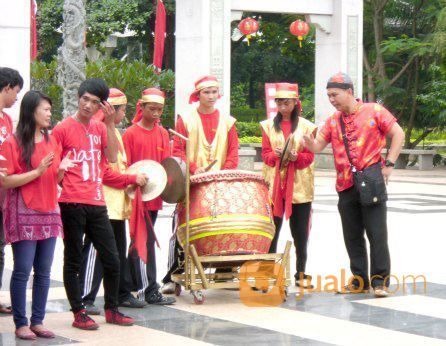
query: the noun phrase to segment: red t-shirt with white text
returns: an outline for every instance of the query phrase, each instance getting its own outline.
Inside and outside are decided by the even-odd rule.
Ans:
[[[71,151],[71,158],[78,166],[69,169],[64,175],[62,183],[62,192],[58,202],[73,203],[78,203],[94,205],[105,205],[102,185],[103,175],[106,166],[105,149],[107,145],[107,131],[105,125],[101,122],[91,119],[89,124],[85,125],[79,122],[72,117],[68,117],[56,126],[53,131],[53,135],[61,145],[63,158]]]

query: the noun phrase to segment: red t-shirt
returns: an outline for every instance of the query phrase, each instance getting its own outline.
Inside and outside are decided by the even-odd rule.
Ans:
[[[51,135],[48,142],[44,139],[40,142],[35,144],[35,150],[31,157],[31,170],[38,167],[42,159],[52,152],[55,154],[52,164],[41,176],[26,184],[20,187],[21,194],[27,207],[31,209],[43,212],[49,212],[55,210],[57,203],[58,170],[61,160],[61,149],[56,140]],[[25,173],[29,171],[26,167],[26,165],[22,158],[22,150],[14,136],[10,136],[3,145],[4,153],[7,163],[8,175]]]
[[[159,162],[170,156],[170,145],[168,132],[161,126],[156,123],[150,131],[136,124],[134,124],[127,129],[123,136],[123,142],[127,157],[127,161],[129,166],[136,162],[143,160],[151,160]],[[151,201],[144,202],[144,206],[145,210],[158,210],[162,209],[162,199],[159,197]]]
[[[0,147],[12,133],[13,127],[12,121],[9,115],[7,114],[3,111],[4,112],[0,112],[4,115],[0,119]]]
[[[9,115],[2,111],[3,116],[0,119],[0,155],[4,155],[2,147],[2,145],[6,140],[12,133],[13,127],[12,121]],[[2,206],[5,195],[5,190],[1,189],[1,181],[0,183],[0,206],[1,204]],[[0,167],[5,168],[7,168],[6,162],[2,160],[0,160]]]
[[[78,203],[101,206],[105,205],[102,185],[103,175],[107,162],[104,151],[107,146],[107,131],[105,125],[101,122],[91,119],[89,125],[85,125],[79,122],[72,117],[68,117],[56,126],[53,131],[54,136],[60,144],[62,149],[62,157],[66,156],[68,152],[71,152],[71,159],[77,163],[77,166],[69,169],[64,175],[62,183],[62,192],[58,202],[73,203]]]
[[[396,121],[396,119],[389,111],[379,104],[373,103],[363,103],[359,101],[357,109],[351,114],[344,114],[338,111],[328,118],[319,133],[322,138],[327,142],[332,144],[335,166],[337,173],[336,190],[341,191],[345,190],[353,186],[353,178],[347,154],[344,145],[340,121],[344,119],[346,135],[350,153],[353,163],[357,170],[361,170],[375,163],[382,161],[381,151],[386,146],[386,135],[390,130]]]
[[[223,170],[233,169],[237,168],[239,159],[238,152],[239,143],[235,123],[229,131],[227,139],[228,143],[226,159],[222,167]],[[207,141],[211,144],[214,139],[218,127],[220,115],[218,110],[216,110],[210,114],[202,114],[198,112],[200,117],[204,133]],[[174,137],[173,156],[182,158],[185,161],[185,143],[179,137]],[[176,132],[188,137],[188,134],[183,121],[181,117],[179,117],[176,124]],[[190,170],[193,174],[197,168],[196,163],[192,162],[190,164]]]

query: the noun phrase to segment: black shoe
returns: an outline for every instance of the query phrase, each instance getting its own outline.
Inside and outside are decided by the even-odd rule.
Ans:
[[[148,304],[157,305],[170,305],[175,303],[176,301],[176,299],[172,297],[169,297],[163,296],[158,290],[151,295],[147,297],[146,296],[146,301]]]
[[[83,304],[85,305],[86,313],[89,315],[100,315],[100,311],[99,308],[94,305],[94,303],[86,302]]]
[[[123,307],[132,308],[142,308],[147,305],[147,303],[138,299],[136,299],[131,293],[128,298],[120,302],[119,306]]]

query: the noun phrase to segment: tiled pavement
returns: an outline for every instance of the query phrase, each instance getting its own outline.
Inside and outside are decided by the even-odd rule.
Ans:
[[[72,317],[66,299],[62,283],[62,243],[58,242],[53,269],[47,316],[45,322],[48,327],[57,332],[58,337],[50,342],[43,340],[32,342],[16,341],[13,332],[13,324],[10,317],[0,315],[0,345],[47,345],[76,343],[94,345],[194,345],[206,344],[229,345],[320,345],[324,344],[399,345],[427,345],[446,344],[446,278],[444,245],[446,241],[445,226],[446,204],[446,171],[437,169],[433,171],[396,171],[389,188],[390,198],[388,203],[389,243],[392,259],[392,289],[396,292],[388,299],[376,299],[370,294],[348,296],[322,292],[307,294],[296,299],[292,293],[280,307],[254,308],[243,305],[235,291],[219,290],[206,290],[206,302],[202,305],[195,305],[189,292],[183,292],[176,304],[170,307],[149,307],[139,310],[125,310],[138,321],[134,327],[121,327],[106,325],[103,317],[96,318],[101,326],[98,331],[90,332],[79,331],[71,327]],[[343,243],[340,222],[336,205],[337,197],[334,191],[334,173],[330,171],[318,171],[316,179],[316,193],[307,269],[314,277],[321,276],[321,286],[328,281],[323,279],[330,274],[340,278],[343,267],[348,272],[348,260]],[[162,247],[157,252],[158,278],[162,277],[166,269],[168,240],[170,236],[170,216],[173,208],[167,205],[157,223],[156,230]],[[2,302],[9,302],[8,289],[12,265],[11,252],[8,246],[4,284],[0,296]],[[288,228],[283,228],[278,248],[283,248],[286,240],[291,239]],[[424,287],[420,276],[415,288],[409,275],[423,275],[428,283]],[[103,299],[99,296],[97,304],[101,306]]]

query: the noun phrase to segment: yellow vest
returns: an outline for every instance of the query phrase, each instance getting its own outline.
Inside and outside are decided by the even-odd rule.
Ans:
[[[190,150],[189,159],[199,167],[206,167],[215,160],[219,160],[209,171],[217,171],[222,169],[222,165],[226,161],[226,157],[228,144],[228,133],[236,121],[236,119],[230,116],[225,116],[220,113],[218,126],[212,143],[208,143],[203,128],[200,116],[195,108],[194,111],[185,116],[181,116],[184,124],[187,131],[190,145]]]
[[[109,219],[116,220],[120,220],[129,219],[131,211],[131,204],[129,198],[123,189],[117,189],[104,185],[103,184],[104,196],[105,202],[107,207]],[[114,171],[123,174],[125,173],[127,166],[127,160],[125,150],[122,152],[118,149],[117,157],[117,161],[114,163],[109,163],[109,167]],[[114,129],[121,148],[124,149],[122,138],[118,130]]]
[[[304,203],[313,201],[314,195],[314,162],[308,167],[301,170],[296,170],[294,178],[292,203],[295,204]],[[263,121],[260,124],[265,133],[269,138],[273,150],[276,148],[284,148],[285,142],[283,131],[277,132],[274,128],[273,118]],[[301,140],[303,135],[312,133],[317,127],[311,122],[299,116],[298,128],[289,136],[294,136],[294,144],[292,149],[296,150],[298,152],[302,150]],[[262,172],[265,180],[268,184],[271,197],[274,187],[274,183],[276,168],[263,164],[263,168]]]

